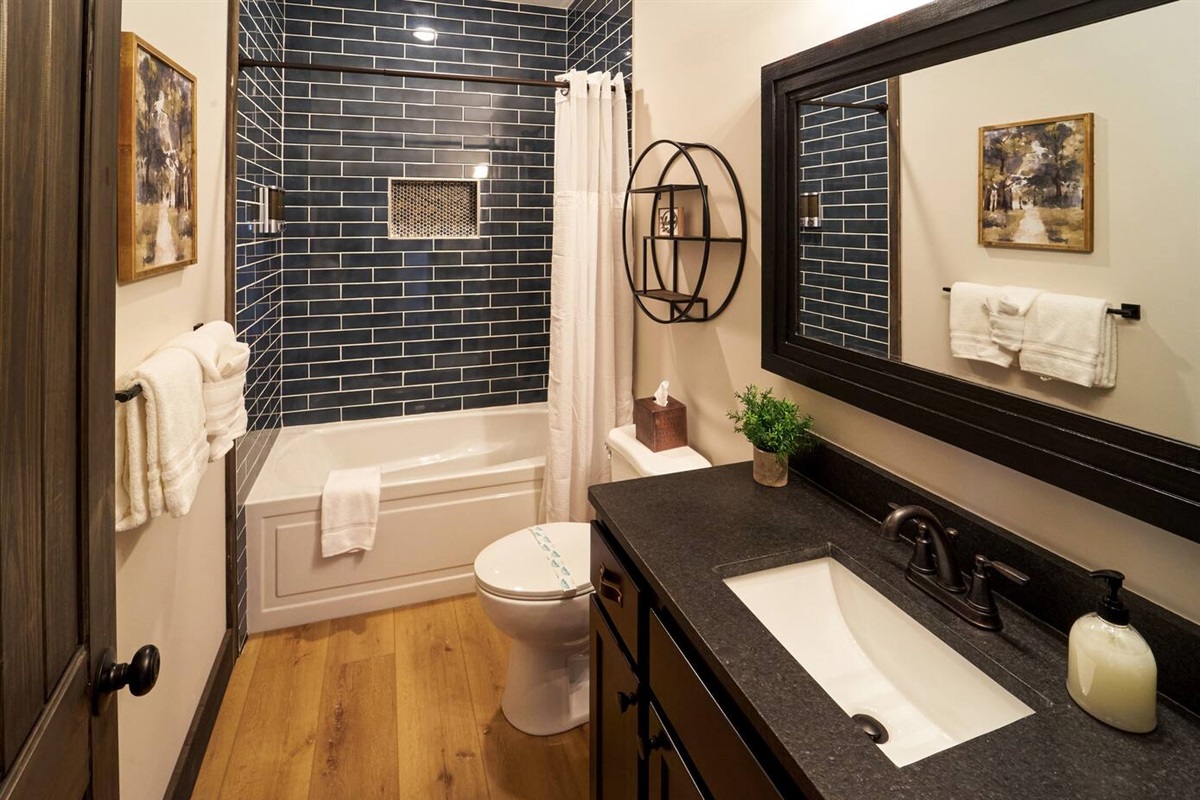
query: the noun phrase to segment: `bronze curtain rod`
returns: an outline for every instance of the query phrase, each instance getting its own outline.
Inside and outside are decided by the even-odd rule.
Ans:
[[[869,109],[886,116],[889,108],[889,104],[885,102],[873,103],[864,103],[842,102],[814,100],[805,100],[800,102],[800,105],[808,105],[820,107],[830,107],[854,109]]]
[[[569,91],[569,84],[564,81],[558,81],[492,76],[484,76],[368,67],[346,66],[241,58],[238,63],[239,70],[249,68],[262,68],[295,69],[322,72],[333,72],[378,75],[400,78],[412,78],[504,84],[505,85],[554,87],[565,92]]]

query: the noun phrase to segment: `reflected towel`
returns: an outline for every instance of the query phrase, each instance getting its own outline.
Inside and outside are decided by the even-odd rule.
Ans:
[[[323,558],[355,551],[368,551],[373,548],[379,509],[381,474],[379,466],[330,471],[322,492],[321,507],[321,550]]]
[[[1109,388],[1115,385],[1117,365],[1116,321],[1107,313],[1108,303],[1105,299],[1049,293],[1044,293],[1035,300],[1027,314],[1020,363],[1021,369],[1048,379],[1058,379],[1086,387]]]
[[[950,289],[949,336],[952,357],[984,361],[1004,367],[1011,366],[1013,355],[1003,350],[992,340],[989,322],[989,302],[998,303],[1000,291],[997,287],[966,282],[955,282]]]
[[[1007,350],[1015,352],[1021,349],[1024,336],[1025,316],[1036,298],[1041,294],[1043,290],[1016,286],[1003,286],[997,296],[988,300],[990,336],[995,343]]]

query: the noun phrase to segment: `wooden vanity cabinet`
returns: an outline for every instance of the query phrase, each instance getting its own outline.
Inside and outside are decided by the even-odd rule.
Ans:
[[[596,800],[778,800],[804,797],[794,786],[779,790],[755,754],[755,749],[742,733],[749,725],[736,723],[737,711],[723,707],[716,692],[706,685],[705,671],[698,668],[665,610],[657,602],[639,574],[630,565],[603,522],[592,522],[592,584],[596,591],[590,609],[591,663],[591,797]]]

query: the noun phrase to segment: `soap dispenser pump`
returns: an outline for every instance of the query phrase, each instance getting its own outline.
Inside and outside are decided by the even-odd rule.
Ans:
[[[1114,570],[1098,570],[1088,574],[1107,582],[1107,589],[1096,611],[1079,618],[1071,628],[1069,639],[1067,688],[1072,699],[1089,714],[1114,727],[1134,733],[1146,733],[1156,728],[1156,692],[1157,670],[1154,657],[1144,638],[1129,624],[1130,614],[1120,595],[1124,575]]]

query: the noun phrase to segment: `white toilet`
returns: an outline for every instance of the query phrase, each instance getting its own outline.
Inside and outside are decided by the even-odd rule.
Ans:
[[[590,584],[590,529],[587,523],[551,523],[517,531],[492,543],[479,554],[474,565],[477,595],[488,618],[513,641],[501,708],[511,725],[531,735],[551,735],[574,728],[588,720],[589,696],[588,627]],[[611,430],[608,439],[613,481],[677,472],[712,466],[702,455],[687,447],[654,453],[636,440],[633,424]]]

